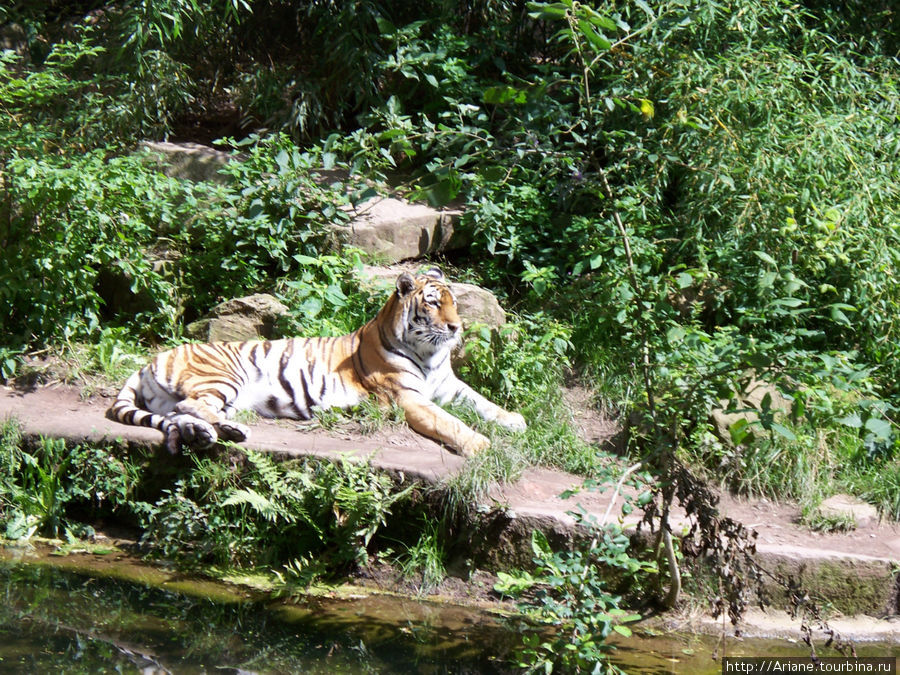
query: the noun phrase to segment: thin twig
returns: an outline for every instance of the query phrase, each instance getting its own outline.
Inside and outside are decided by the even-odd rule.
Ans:
[[[618,481],[612,497],[604,514],[598,525],[601,529],[605,525],[614,505],[627,477],[642,466],[642,462],[637,462],[628,468],[623,474]]]

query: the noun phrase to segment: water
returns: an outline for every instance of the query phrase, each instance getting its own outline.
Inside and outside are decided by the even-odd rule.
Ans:
[[[291,604],[248,598],[219,587],[217,597],[209,597],[203,589],[194,595],[89,571],[39,564],[21,564],[0,561],[0,673],[103,673],[107,672],[182,673],[504,673],[505,657],[517,637],[503,622],[488,615],[448,616],[432,607],[439,621],[431,622],[419,603],[397,599],[383,599],[390,607],[379,608],[376,601],[359,598],[337,601],[311,599]]]
[[[436,673],[482,674],[514,672],[509,664],[524,627],[518,619],[504,619],[484,611],[394,597],[304,598],[290,602],[273,601],[231,585],[176,575],[118,554],[36,557],[15,561],[0,547],[0,673],[330,673]],[[721,673],[721,663],[712,658],[717,642],[709,637],[669,634],[620,640],[614,661],[629,673]],[[728,646],[729,656],[803,656],[809,652],[781,641],[731,641]],[[870,654],[884,656],[892,653],[876,648]]]

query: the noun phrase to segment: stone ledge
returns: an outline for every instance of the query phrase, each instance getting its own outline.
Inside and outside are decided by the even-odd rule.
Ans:
[[[599,516],[605,513],[609,498],[606,493],[583,492],[568,500],[559,499],[559,493],[582,483],[578,477],[550,469],[536,468],[527,470],[515,484],[494,486],[486,497],[481,516],[471,523],[472,554],[477,563],[497,568],[528,567],[531,559],[531,530],[544,530],[552,544],[567,545],[580,536],[566,512],[581,504],[588,513]],[[876,616],[898,613],[900,582],[896,573],[900,558],[891,547],[900,545],[897,526],[882,526],[859,542],[859,551],[827,549],[828,537],[822,537],[816,546],[759,542],[757,559],[768,569],[794,576],[813,592],[829,599],[831,608],[845,614],[864,613]],[[347,438],[282,422],[263,421],[252,425],[253,434],[245,446],[286,459],[315,457],[332,460],[348,455],[367,459],[375,469],[435,486],[459,472],[465,461],[439,445],[404,428],[369,437]],[[0,419],[13,416],[23,424],[26,434],[63,438],[71,442],[114,443],[161,448],[162,436],[156,430],[118,424],[104,418],[110,399],[81,399],[79,390],[68,385],[25,392],[0,387]],[[772,593],[772,600],[784,602],[783,593]],[[160,449],[160,462],[169,455]],[[792,536],[803,532],[798,527]],[[634,515],[625,526],[634,523]],[[833,537],[852,537],[848,534]]]
[[[465,246],[466,242],[460,238],[457,228],[461,215],[460,210],[437,210],[427,205],[411,203],[392,197],[379,197],[366,202],[358,207],[356,216],[346,225],[334,225],[334,229],[343,243],[361,249],[375,260],[391,263],[410,259],[421,258],[431,254]]]

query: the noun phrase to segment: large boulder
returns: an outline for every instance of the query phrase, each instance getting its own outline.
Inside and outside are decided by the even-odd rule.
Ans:
[[[490,291],[473,284],[458,282],[451,282],[450,286],[457,299],[459,313],[465,328],[474,323],[482,323],[494,328],[499,327],[506,323],[506,316],[495,295]]]
[[[450,281],[449,285],[457,300],[459,313],[465,329],[475,323],[482,323],[496,329],[506,323],[505,313],[493,293],[474,284]],[[361,283],[375,289],[387,291],[394,288],[398,276],[404,271],[415,274],[424,266],[416,264],[405,264],[386,267],[365,265],[358,273]]]
[[[458,234],[456,226],[462,213],[457,210],[438,210],[423,204],[415,204],[391,197],[378,197],[364,203],[358,207],[356,216],[347,224],[334,226],[338,235],[345,244],[361,249],[376,261],[390,264],[409,259],[420,258],[429,254],[460,247],[463,243]]]
[[[753,377],[747,384],[744,391],[736,393],[737,407],[732,413],[728,411],[730,403],[727,399],[720,402],[720,407],[713,410],[711,416],[717,436],[727,445],[734,446],[739,443],[740,439],[752,437],[754,430],[759,428],[760,415],[764,412],[773,414],[777,421],[791,414],[792,402],[781,394],[775,386]]]
[[[377,196],[358,205],[352,213],[349,221],[331,225],[338,240],[346,245],[361,249],[372,261],[391,264],[465,246],[468,242],[459,233],[458,227],[461,211],[454,209],[436,209],[424,204],[414,204],[393,196]],[[219,171],[230,161],[235,161],[235,155],[207,146],[194,143],[153,142],[145,141],[140,147],[160,156],[159,167],[168,176],[194,181],[228,182],[228,176]],[[344,170],[323,170],[314,171],[314,177],[323,184],[342,183],[348,179]]]
[[[853,496],[845,494],[837,494],[823,501],[816,510],[822,517],[834,519],[844,519],[852,523],[854,527],[865,528],[878,522],[878,511],[874,506]]]
[[[186,331],[190,337],[208,342],[221,341],[241,341],[261,339],[270,339],[275,337],[275,327],[279,319],[289,313],[289,309],[270,294],[256,294],[250,296],[229,300],[218,305],[212,309],[209,316],[188,325]]]
[[[145,141],[140,144],[141,148],[148,150],[161,156],[161,171],[171,177],[198,182],[203,181],[225,183],[229,178],[219,171],[227,164],[231,157],[230,153],[200,144],[187,142],[155,142]]]

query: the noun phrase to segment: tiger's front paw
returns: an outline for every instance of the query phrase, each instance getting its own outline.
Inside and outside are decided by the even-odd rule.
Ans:
[[[490,442],[488,438],[477,432],[473,432],[472,436],[465,441],[459,448],[460,454],[465,457],[472,457],[478,452],[490,447]]]
[[[507,429],[514,431],[523,431],[527,429],[527,424],[523,416],[518,413],[503,411],[502,415],[498,416],[497,423]]]

